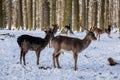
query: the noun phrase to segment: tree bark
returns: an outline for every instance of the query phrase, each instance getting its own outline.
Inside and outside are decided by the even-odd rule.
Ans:
[[[0,0],[0,28],[4,27],[3,26],[3,14],[2,5],[2,3],[3,5],[2,0]]]
[[[92,12],[93,10],[92,16],[93,14],[93,25],[91,26],[96,26],[97,28],[97,22],[98,18],[97,20],[98,8],[98,4],[97,0],[94,0],[93,7]]]
[[[62,22],[63,26],[62,24],[63,28],[65,25],[72,24],[72,0],[64,0],[67,2],[65,2],[64,15],[63,24]]]
[[[90,27],[89,26],[89,1],[91,0],[87,0],[87,4],[86,15],[86,28]]]
[[[50,0],[50,26],[51,28],[52,24],[56,24],[56,0]]]
[[[18,0],[18,20],[17,18],[18,22],[17,20],[18,23],[17,28],[20,29],[20,27],[23,27],[23,23],[22,10],[22,0]]]
[[[24,24],[23,22],[24,29],[28,29],[28,25],[27,16],[27,5],[26,7],[27,3],[27,0],[22,0],[22,2],[23,10],[22,8],[23,14],[23,20]]]
[[[118,16],[118,23],[119,33],[119,37],[120,35],[120,0],[119,1],[119,5]]]
[[[104,27],[104,15],[105,9],[104,11],[105,7],[105,0],[101,0],[101,4],[100,17],[100,21],[99,19],[100,23],[99,21],[100,25],[100,27],[103,31]]]
[[[82,25],[81,23],[82,27],[86,27],[86,3],[85,5],[86,1],[84,0],[82,0],[82,23],[81,21]],[[84,31],[84,28],[82,28],[82,31]]]
[[[8,25],[8,29],[11,30],[12,18],[12,0],[8,0],[8,14],[7,12],[8,16],[8,19],[7,23]]]
[[[77,31],[79,31],[79,22],[80,24],[79,19],[79,0],[73,0],[73,29]]]
[[[43,8],[44,12],[44,25],[43,30],[46,29],[48,29],[50,25],[50,11],[49,2],[46,0],[45,0],[44,5],[44,10]]]
[[[32,24],[32,0],[27,0],[27,15],[28,27],[29,30],[33,29]]]

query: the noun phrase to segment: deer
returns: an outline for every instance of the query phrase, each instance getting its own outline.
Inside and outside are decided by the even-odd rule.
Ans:
[[[58,28],[59,30],[58,24],[54,24],[52,25],[53,27],[52,26],[53,31],[53,35],[54,33],[53,38],[54,36],[57,32]],[[51,40],[49,43],[49,47],[51,47]]]
[[[94,26],[91,30],[96,33],[96,36],[100,42],[100,35],[104,33],[107,33],[109,38],[111,38],[110,35],[111,29],[111,25],[108,25],[108,28],[103,30],[99,28],[95,27]]]
[[[66,36],[59,35],[55,37],[51,40],[52,45],[54,49],[53,56],[53,64],[54,68],[59,67],[57,68],[61,68],[60,64],[59,63],[59,58],[60,54],[64,52],[64,51],[68,51],[72,52],[74,60],[74,69],[76,72],[77,68],[77,64],[78,54],[87,48],[90,44],[92,40],[97,40],[97,38],[96,38],[94,33],[92,31],[88,31],[88,32],[84,38],[85,39],[74,38]]]
[[[110,38],[112,37],[110,35],[112,26],[110,25],[109,24],[107,29],[105,29],[105,31],[108,35],[109,39]]]
[[[94,26],[91,30],[95,33],[97,38],[98,38],[98,41],[100,41],[100,35],[104,33],[105,31],[99,28],[95,27]]]
[[[37,61],[36,59],[36,64],[39,65],[39,61],[40,53],[48,44],[50,40],[53,36],[54,32],[53,33],[54,28],[52,29],[50,28],[49,30],[45,31],[46,35],[44,38],[38,37],[33,36],[25,34],[22,35],[17,38],[17,42],[19,46],[21,51],[20,52],[20,64],[22,64],[22,59],[24,63],[24,65],[26,65],[25,56],[29,50],[31,51],[35,51],[36,53]]]
[[[63,28],[61,32],[65,31],[65,34],[68,34],[68,30],[71,34],[74,34],[72,30],[72,28],[71,24],[66,25],[64,28]]]

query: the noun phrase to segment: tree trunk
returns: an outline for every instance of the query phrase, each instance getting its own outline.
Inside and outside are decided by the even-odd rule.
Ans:
[[[103,30],[104,28],[104,15],[105,9],[104,11],[105,5],[105,0],[101,0],[101,4],[100,17],[100,21],[99,19],[100,23],[99,21],[100,25],[99,27]]]
[[[50,26],[51,28],[52,24],[56,24],[56,0],[50,0]]]
[[[62,22],[64,28],[65,25],[72,24],[72,0],[64,0],[67,2],[65,2],[64,15],[63,24]]]
[[[96,26],[97,28],[97,22],[98,18],[97,20],[98,8],[98,4],[97,0],[95,0],[93,4],[93,10],[92,8],[93,14],[92,12],[93,18],[93,22],[92,20],[93,24],[92,26]]]
[[[23,25],[25,29],[28,29],[28,25],[27,16],[27,8],[26,4],[27,6],[27,1],[26,0],[22,0],[23,11],[22,9],[23,13],[23,23],[24,21]]]
[[[104,13],[105,19],[105,26],[103,27],[108,28],[109,23],[108,19],[109,21],[108,17],[109,19],[109,9],[108,11],[109,5],[109,0],[105,0],[105,15]]]
[[[120,0],[119,1],[119,5],[118,16],[118,23],[119,33],[119,37],[120,35]]]
[[[82,25],[81,23],[82,27],[86,27],[86,3],[85,5],[86,1],[84,0],[82,0],[82,23],[81,21]],[[82,28],[82,31],[84,31],[84,28]]]
[[[0,28],[4,27],[3,26],[3,15],[2,4],[2,0],[0,0]]]
[[[48,29],[50,25],[50,13],[49,2],[46,0],[45,0],[44,5],[44,10],[43,8],[44,14],[44,23],[43,30],[46,29]]]
[[[12,0],[8,0],[8,13],[7,11],[8,17],[7,23],[8,25],[8,29],[11,30],[12,18]]]
[[[79,0],[73,0],[73,29],[79,31]]]
[[[18,23],[17,28],[20,29],[20,27],[23,27],[23,23],[22,10],[22,0],[18,0],[18,20],[17,18],[18,22],[17,20]]]
[[[33,14],[32,12],[33,16],[33,21],[32,19],[33,23],[33,29],[36,30],[36,0],[33,0]]]
[[[27,16],[28,24],[28,28],[30,31],[33,27],[32,26],[32,0],[27,0]]]
[[[89,26],[89,0],[87,0],[87,4],[86,15],[86,28],[90,27]]]

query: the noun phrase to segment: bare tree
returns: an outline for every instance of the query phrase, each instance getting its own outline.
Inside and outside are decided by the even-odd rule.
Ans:
[[[23,27],[23,22],[22,9],[22,0],[18,0],[18,10],[17,15],[18,13],[17,18],[18,21],[16,22],[18,23],[17,28],[20,29],[20,27]]]
[[[96,0],[94,0],[93,5],[92,13],[93,12],[92,14],[93,18],[92,23],[93,21],[93,25],[91,26],[97,26],[97,20],[98,8],[98,1]]]
[[[30,31],[33,27],[32,24],[32,0],[27,0],[27,16],[28,26],[27,26]]]
[[[4,27],[3,26],[3,15],[2,4],[2,0],[0,0],[0,28]]]
[[[118,16],[118,21],[119,33],[120,31],[120,0],[119,1],[119,5]],[[119,35],[120,37],[120,34]]]
[[[105,14],[104,14],[105,26],[103,27],[108,28],[109,22],[109,0],[105,0]]]
[[[73,29],[79,31],[79,0],[73,0]]]
[[[28,26],[28,22],[27,19],[28,21],[27,16],[27,5],[26,7],[27,3],[27,0],[22,0],[22,4],[23,8],[22,7],[23,15],[23,23],[24,21],[23,25],[25,29],[26,28],[27,30]]]
[[[91,0],[86,0],[86,26],[88,29],[89,25],[89,1]]]
[[[7,12],[8,16],[7,14],[8,20],[7,18],[8,29],[10,30],[11,29],[12,21],[12,0],[8,0]]]
[[[62,22],[64,28],[65,25],[72,24],[72,0],[64,0],[67,2],[65,2],[64,15],[63,24]]]
[[[36,27],[36,0],[33,0],[33,14],[32,12],[33,16],[33,21],[32,19],[33,23],[33,28],[35,31]]]
[[[45,4],[43,6],[44,18],[44,25],[43,29],[45,29],[49,27],[50,25],[50,9],[49,5],[50,5],[48,1],[46,0],[45,1],[43,4]]]
[[[81,22],[83,27],[87,27],[86,26],[86,0],[82,0],[82,22]],[[81,28],[83,29],[85,28]]]
[[[50,26],[51,28],[52,24],[56,24],[56,0],[50,0]]]
[[[105,0],[101,0],[101,4],[100,15],[100,19],[99,17],[100,21],[99,19],[100,23],[99,21],[100,25],[99,25],[101,29],[104,29],[104,18],[105,6]]]

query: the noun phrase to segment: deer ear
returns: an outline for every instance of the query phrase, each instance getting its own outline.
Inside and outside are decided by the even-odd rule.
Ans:
[[[46,33],[47,33],[47,30],[43,31]]]

